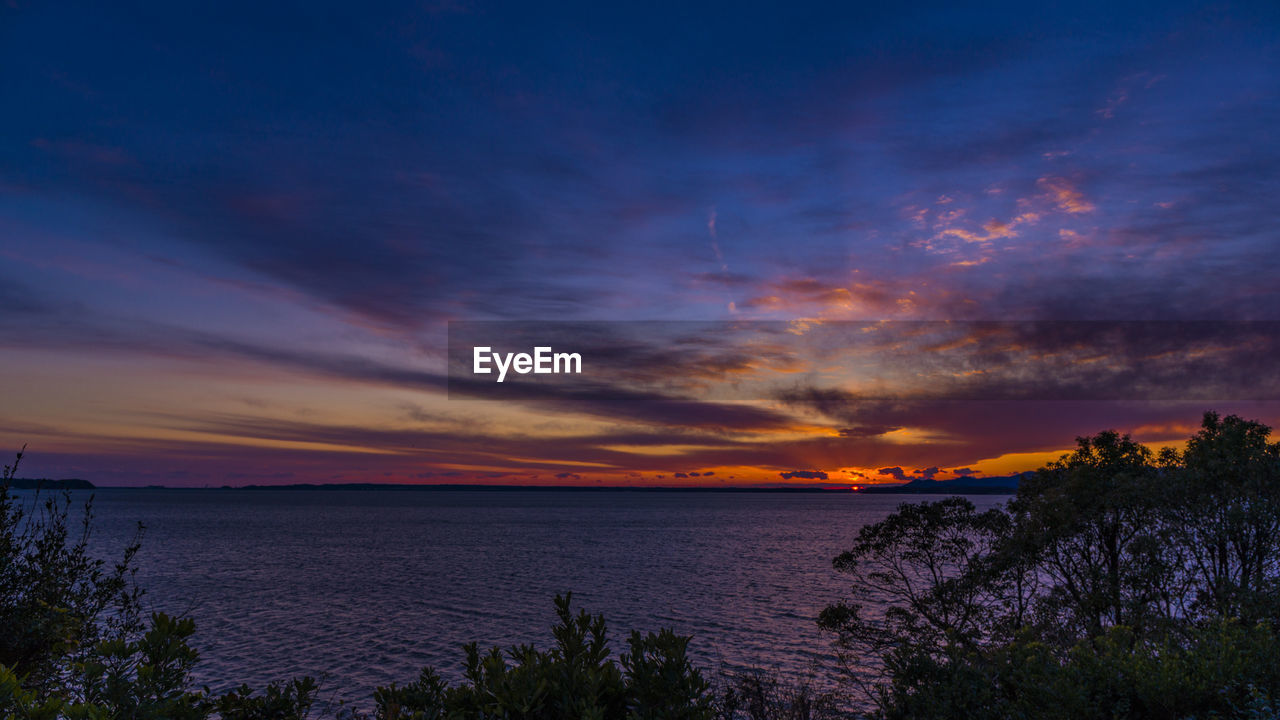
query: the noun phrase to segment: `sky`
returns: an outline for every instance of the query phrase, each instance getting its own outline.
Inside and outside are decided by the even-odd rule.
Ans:
[[[510,3],[84,3],[5,0],[0,14],[0,448],[28,447],[22,476],[83,477],[101,485],[224,485],[326,482],[711,485],[813,482],[838,485],[1030,470],[1070,448],[1076,436],[1114,427],[1156,447],[1185,440],[1208,408],[1280,424],[1271,323],[1280,320],[1280,7],[1273,3]],[[449,326],[478,321],[517,331],[535,321],[587,322],[627,338],[630,352],[586,354],[606,371],[553,384],[460,390],[449,383]]]

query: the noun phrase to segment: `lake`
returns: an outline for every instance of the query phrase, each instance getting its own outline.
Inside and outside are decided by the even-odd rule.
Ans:
[[[459,677],[462,643],[549,645],[555,593],[573,591],[575,607],[606,615],[618,650],[627,631],[669,627],[694,636],[690,649],[708,670],[764,668],[797,678],[830,662],[830,638],[815,626],[822,607],[845,596],[846,584],[830,565],[833,557],[850,545],[860,527],[885,517],[901,502],[935,499],[924,496],[829,494],[523,491],[328,491],[103,489],[96,491],[96,548],[118,554],[139,520],[147,526],[137,574],[151,609],[194,616],[202,659],[197,680],[217,690],[306,674],[323,678],[326,691],[359,701],[376,685],[411,681],[423,665],[433,665],[451,680]],[[973,497],[979,507],[995,506],[1003,497]]]

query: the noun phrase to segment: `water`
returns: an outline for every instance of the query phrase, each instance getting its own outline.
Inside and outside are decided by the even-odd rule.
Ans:
[[[830,640],[814,623],[822,607],[846,596],[846,583],[831,568],[831,558],[849,546],[861,525],[881,519],[902,502],[924,497],[841,494],[736,494],[637,492],[437,492],[154,490],[98,490],[95,547],[116,552],[125,545],[137,520],[147,527],[137,575],[151,609],[194,616],[201,661],[197,680],[217,690],[307,674],[323,678],[326,690],[357,701],[378,685],[413,680],[422,666],[431,664],[452,680],[460,675],[462,643],[549,645],[555,593],[573,590],[575,606],[606,615],[618,649],[627,631],[669,627],[694,636],[691,647],[697,661],[710,670],[764,668],[792,677],[828,672]],[[974,503],[986,508],[1002,498],[978,497]]]

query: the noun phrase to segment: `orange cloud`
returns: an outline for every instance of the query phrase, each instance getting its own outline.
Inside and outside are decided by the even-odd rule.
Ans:
[[[757,295],[737,303],[736,308],[772,311],[805,311],[814,310],[844,313],[865,308],[882,308],[894,302],[891,293],[879,283],[851,283],[847,285],[828,282],[808,277],[782,279],[771,282]]]
[[[1088,213],[1095,210],[1095,205],[1085,199],[1084,195],[1067,180],[1063,178],[1053,177],[1045,177],[1038,180],[1037,184],[1045,190],[1051,201],[1055,203],[1059,210],[1072,214]]]

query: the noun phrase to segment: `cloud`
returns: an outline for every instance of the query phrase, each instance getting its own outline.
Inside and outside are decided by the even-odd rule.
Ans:
[[[415,433],[401,411],[382,429],[319,413],[311,424],[226,416],[222,405],[164,407],[200,433],[378,448],[378,457],[328,450],[324,462],[281,448],[246,451],[255,461],[289,463],[318,475],[329,459],[353,468],[528,458],[547,475],[573,459],[620,468],[753,466],[770,475],[797,467],[957,466],[1011,451],[1051,451],[1071,436],[1116,424],[1167,428],[1196,415],[1206,401],[1277,397],[1275,331],[1222,321],[1280,319],[1275,198],[1280,156],[1267,134],[1280,123],[1272,68],[1273,17],[1244,12],[1248,21],[1222,25],[1195,13],[1091,12],[1048,6],[939,27],[899,8],[871,14],[851,3],[814,28],[803,12],[745,9],[744,22],[726,25],[697,7],[688,26],[708,28],[697,47],[677,43],[662,63],[625,42],[603,44],[572,10],[551,10],[564,44],[481,44],[527,10],[412,23],[412,7],[388,5],[355,18],[343,10],[298,30],[288,52],[267,62],[253,49],[271,41],[262,26],[205,23],[179,48],[141,42],[137,56],[112,53],[111,38],[138,32],[135,20],[107,3],[70,22],[49,7],[16,15],[4,74],[14,110],[0,120],[11,147],[0,170],[0,235],[6,238],[0,287],[0,342],[7,353],[51,355],[46,371],[74,380],[107,376],[116,360],[157,361],[158,386],[198,366],[223,376],[289,378],[348,393],[445,393],[448,380],[434,363],[444,320],[520,318],[721,318],[729,305],[745,317],[1086,320],[1085,325],[962,326],[964,336],[834,344],[824,363],[809,363],[794,343],[745,346],[697,330],[676,345],[651,337],[623,345],[604,335],[589,347],[609,375],[577,386],[515,388],[503,408],[537,412],[548,426],[587,421],[596,430],[548,439],[486,434],[487,410],[448,432]],[[144,474],[150,451],[182,468],[184,450],[206,454],[217,470],[234,448],[205,441],[186,445],[113,439]],[[128,275],[84,283],[58,259],[118,251]],[[888,378],[880,387],[818,376],[865,348]],[[70,427],[85,408],[71,402],[21,429]],[[163,35],[191,23],[179,10],[160,8],[145,28]],[[1209,320],[1206,325],[1098,326],[1104,319]],[[1081,31],[1122,28],[1083,46],[1060,34],[1066,21]],[[597,57],[606,74],[564,65],[563,53]],[[808,42],[800,52],[777,39],[802,26]],[[156,104],[156,89],[177,87],[187,101]],[[235,47],[211,70],[202,47]],[[463,383],[452,388],[462,402],[490,391]],[[296,315],[320,316],[296,331],[276,332]],[[106,439],[67,434],[69,441],[100,449]],[[311,67],[343,68],[319,83]],[[223,310],[263,296],[253,312]],[[84,450],[74,462],[113,459]],[[110,422],[137,422],[123,407]],[[930,379],[900,392],[908,376]]]
[[[839,284],[811,277],[792,277],[769,282],[754,289],[757,294],[735,302],[738,309],[768,312],[856,312],[862,310],[878,310],[892,306],[895,299],[884,282],[876,280],[859,281]]]
[[[1064,178],[1056,177],[1046,177],[1038,180],[1038,184],[1046,191],[1049,197],[1061,211],[1072,214],[1091,213],[1096,209],[1072,183]]]
[[[237,359],[347,381],[442,392],[446,390],[461,397],[494,397],[496,383],[448,378],[444,375],[362,357],[327,354],[264,344],[189,329],[149,323],[113,323],[71,305],[53,306],[14,296],[13,305],[27,308],[27,313],[0,317],[0,346],[76,348],[207,361],[216,358]],[[665,425],[712,428],[721,430],[784,429],[794,424],[790,415],[766,408],[711,401],[641,387],[636,389],[608,383],[583,381],[559,386],[509,383],[499,387],[502,400],[558,412],[575,413]],[[679,349],[661,349],[660,356],[641,356],[648,351],[624,352],[614,362],[631,362],[646,367],[658,378],[665,372],[676,373],[708,354],[680,357]],[[715,362],[701,372],[715,372]],[[662,357],[670,358],[675,366],[665,365]]]
[[[974,325],[907,323],[888,335],[876,353],[886,363],[909,374],[951,372],[950,363],[970,352],[991,372],[930,385],[931,395],[919,396],[864,397],[832,387],[793,386],[779,392],[783,407],[701,400],[695,392],[687,395],[591,383],[580,386],[511,386],[508,401],[555,416],[579,414],[629,425],[625,429],[550,440],[487,436],[472,423],[453,432],[377,431],[338,424],[283,424],[277,420],[235,420],[210,411],[174,413],[165,425],[225,435],[370,447],[401,452],[410,447],[430,448],[437,461],[483,465],[494,456],[533,458],[529,465],[563,469],[563,462],[599,462],[605,467],[651,471],[670,464],[670,458],[611,449],[620,446],[697,446],[682,452],[678,460],[698,467],[751,466],[781,471],[811,463],[824,467],[877,467],[899,465],[905,460],[919,466],[958,466],[1009,452],[1061,447],[1064,439],[1128,422],[1167,427],[1170,418],[1196,417],[1208,404],[1186,396],[1189,388],[1234,389],[1235,397],[1265,397],[1274,380],[1269,363],[1279,333],[1269,324],[1071,324],[988,323]],[[201,332],[149,324],[112,325],[79,307],[44,304],[37,292],[25,299],[40,318],[8,315],[0,320],[0,344],[22,348],[46,347],[132,354],[146,354],[229,367],[228,360],[354,383],[443,393],[447,380],[439,374],[354,356],[333,355],[265,345]],[[1062,372],[1024,376],[1011,350],[1063,359]],[[824,419],[834,424],[826,434],[795,437],[795,428]],[[1144,408],[1143,399],[1180,400],[1164,409]],[[1143,368],[1152,385],[1136,380],[1125,363]],[[465,397],[481,392],[465,384],[453,389]],[[1006,378],[998,369],[1005,365],[1018,372]],[[1085,400],[1107,400],[1106,410]],[[1183,389],[1169,396],[1160,386]],[[884,333],[899,326],[875,324]],[[819,413],[815,420],[796,413]]]
[[[890,476],[899,481],[905,481],[908,479],[902,467],[898,466],[892,467],[885,467],[877,470],[877,475]]]
[[[858,438],[869,438],[887,434],[901,429],[900,427],[888,425],[875,425],[871,426],[858,426],[854,427],[840,428],[838,432],[841,437]]]
[[[694,274],[690,277],[695,283],[731,287],[741,287],[753,285],[758,282],[757,278],[746,274],[726,272],[703,272]]]
[[[797,470],[793,471],[779,472],[780,477],[787,480],[799,478],[799,479],[828,480],[828,474],[823,471],[812,471]]]

